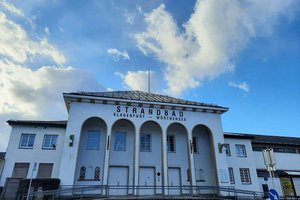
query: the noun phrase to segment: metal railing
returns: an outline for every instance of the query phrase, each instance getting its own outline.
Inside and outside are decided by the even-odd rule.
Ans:
[[[40,197],[47,197],[47,199],[55,200],[61,198],[65,197],[82,199],[86,197],[95,198],[107,197],[114,196],[135,196],[133,197],[142,196],[199,196],[215,198],[219,198],[240,199],[244,198],[251,199],[263,199],[263,193],[254,191],[236,189],[233,187],[205,186],[191,186],[187,185],[181,186],[167,186],[163,187],[159,186],[139,186],[117,185],[96,185],[94,186],[61,186],[58,190],[38,191],[30,192],[29,199],[37,199]],[[22,194],[18,196],[18,200],[24,200],[27,198],[27,194]]]

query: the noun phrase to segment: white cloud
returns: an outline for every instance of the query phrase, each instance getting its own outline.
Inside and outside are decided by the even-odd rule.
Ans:
[[[44,27],[46,28],[44,29],[46,34],[49,35],[50,35],[50,31],[48,27]]]
[[[22,63],[33,57],[38,56],[48,57],[52,59],[56,63],[61,65],[65,63],[65,58],[63,54],[56,49],[53,45],[48,42],[47,38],[42,38],[41,40],[35,41],[33,39],[29,38],[27,32],[19,25],[12,21],[8,19],[4,13],[0,12],[0,55],[9,59],[15,62]]]
[[[125,74],[119,72],[115,72],[115,75],[119,76],[122,79],[125,89],[133,90],[137,90],[141,91],[148,92],[148,75],[149,75],[148,71],[129,71]],[[151,90],[152,92],[155,87],[156,89],[156,80],[153,78],[155,73],[153,72],[155,71],[150,71],[151,81]]]
[[[245,82],[239,83],[229,82],[228,85],[235,88],[241,89],[243,91],[248,93],[250,90],[250,89],[249,85]]]
[[[129,55],[127,51],[122,52],[114,48],[109,48],[108,50],[107,48],[107,53],[112,56],[113,56],[114,60],[117,61],[121,58],[123,59],[121,60],[130,60],[130,59]]]
[[[125,18],[127,23],[131,25],[135,24],[134,23],[136,14],[134,13],[130,13],[126,12],[124,15]]]
[[[251,39],[260,36],[265,36],[272,33],[273,26],[281,15],[292,15],[295,9],[297,2],[291,0],[281,1],[266,0],[256,1],[250,1],[226,0],[222,1],[214,0],[198,0],[195,6],[194,12],[188,21],[183,26],[181,31],[176,22],[169,12],[167,12],[163,4],[144,16],[147,27],[146,31],[135,34],[135,38],[138,48],[147,56],[152,55],[165,64],[165,77],[168,87],[168,91],[174,95],[179,95],[182,91],[199,86],[204,79],[213,79],[221,74],[234,70],[235,64],[235,59],[242,50],[246,48]]]
[[[66,67],[44,66],[35,70],[19,65],[7,60],[0,60],[0,91],[1,95],[0,104],[0,114],[8,114],[15,113],[25,115],[32,118],[55,115],[55,112],[61,112],[65,110],[62,98],[61,97],[63,92],[67,92],[97,89],[99,86],[94,79],[93,79],[87,74],[72,67]]]
[[[1,135],[0,146],[0,151],[4,151],[8,141],[10,129],[6,122],[9,119],[26,119],[49,120],[66,119],[67,115],[62,95],[63,92],[105,90],[88,74],[69,66],[62,66],[65,62],[65,57],[54,45],[49,43],[45,37],[37,41],[29,37],[27,33],[23,27],[7,18],[5,14],[0,11],[0,92],[1,96],[0,101],[0,131]],[[34,63],[34,57],[46,57],[52,60],[55,66],[40,66],[33,70],[28,65],[28,60]]]
[[[103,89],[92,77],[84,72],[79,71],[72,67],[66,67],[44,66],[34,70],[20,65],[5,59],[0,59],[0,92],[1,96],[0,101],[0,123],[2,124],[0,130],[2,143],[6,144],[0,147],[0,152],[6,146],[9,130],[8,125],[4,122],[10,118],[19,119],[28,119],[49,120],[66,119],[67,115],[66,110],[62,96],[62,92],[87,91],[94,91]]]
[[[24,14],[22,10],[21,9],[17,9],[14,5],[9,3],[4,0],[0,0],[0,7],[4,7],[3,8],[11,13],[12,13],[18,16],[24,17]]]

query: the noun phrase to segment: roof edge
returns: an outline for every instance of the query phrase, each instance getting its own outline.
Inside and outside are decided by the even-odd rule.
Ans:
[[[152,101],[136,100],[132,99],[132,100],[120,98],[103,97],[81,94],[67,93],[63,93],[63,94],[67,108],[68,108],[68,105],[66,101],[66,98],[75,97],[83,97],[92,99],[111,100],[115,99],[113,100],[124,102],[133,102],[142,103],[144,102],[149,104],[166,105],[182,107],[191,108],[197,108],[206,109],[217,110],[222,112],[222,114],[228,111],[229,109],[230,108],[221,106],[213,105],[208,106],[190,105],[181,104],[169,103]]]
[[[10,126],[17,125],[28,126],[45,127],[51,127],[62,128],[66,128],[67,124],[67,120],[55,121],[38,121],[20,120],[8,120],[7,122]]]

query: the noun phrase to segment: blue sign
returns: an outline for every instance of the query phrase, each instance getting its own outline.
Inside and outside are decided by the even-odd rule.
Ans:
[[[273,189],[270,189],[269,192],[269,198],[272,200],[279,200],[279,196],[277,191]]]

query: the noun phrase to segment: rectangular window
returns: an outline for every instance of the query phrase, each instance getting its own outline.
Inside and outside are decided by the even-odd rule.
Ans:
[[[229,177],[230,181],[231,184],[235,184],[234,174],[233,169],[234,168],[230,167],[228,169],[229,173]]]
[[[24,132],[21,136],[20,142],[19,144],[19,148],[33,148],[34,140],[35,138],[35,134],[24,134]]]
[[[236,155],[239,157],[247,157],[245,145],[241,145],[237,144],[235,145],[236,149]]]
[[[176,149],[175,144],[175,136],[173,135],[168,135],[167,138],[167,148],[168,152],[175,152],[175,147]]]
[[[12,175],[12,178],[27,178],[27,176],[29,168],[29,163],[15,163]]]
[[[88,150],[99,150],[100,138],[100,132],[98,131],[89,131],[88,134],[88,136],[86,148]]]
[[[141,133],[140,142],[140,151],[146,152],[150,152],[151,150],[151,134],[149,134]]]
[[[44,135],[43,145],[42,148],[45,149],[56,149],[58,135]]]
[[[198,137],[193,137],[192,140],[193,153],[198,153]]]
[[[124,132],[117,132],[115,133],[114,150],[117,151],[126,151],[126,133]]]
[[[250,172],[249,168],[240,168],[239,171],[240,169],[240,173],[241,183],[244,184],[251,184],[251,181]]]
[[[37,178],[51,178],[52,171],[53,167],[53,163],[40,163],[39,166],[37,174]]]
[[[230,145],[228,144],[223,144],[223,147],[225,152],[227,156],[231,156]]]

